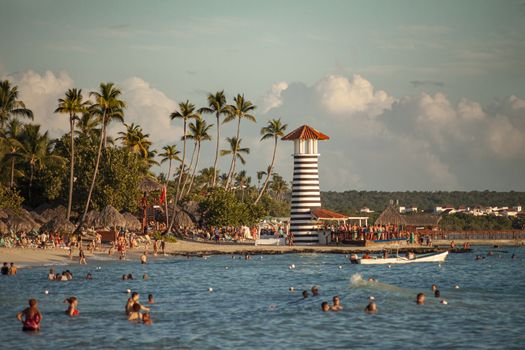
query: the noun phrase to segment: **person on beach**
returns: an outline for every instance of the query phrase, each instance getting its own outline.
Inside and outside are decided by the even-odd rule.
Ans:
[[[336,295],[336,296],[333,297],[333,306],[331,308],[332,311],[339,311],[343,310],[343,308],[340,302],[340,297]]]
[[[79,312],[77,308],[78,304],[78,300],[77,297],[73,296],[64,300],[64,303],[68,303],[69,304],[68,308],[65,312],[69,317],[78,316],[79,314]]]
[[[153,246],[154,256],[157,256],[158,252],[158,241],[159,240],[155,239],[154,240]]]
[[[302,293],[303,299],[304,299],[308,298],[308,293],[305,289]]]
[[[425,303],[425,294],[423,293],[418,293],[416,299],[416,303],[419,305],[424,305]]]
[[[143,324],[150,325],[153,323],[151,319],[150,313],[146,313],[142,315],[142,318]]]
[[[319,291],[317,287],[318,286],[314,286],[311,288],[312,296],[319,296]]]
[[[39,302],[35,299],[29,299],[29,307],[25,309],[17,314],[17,319],[21,322],[23,326],[22,331],[40,331],[40,323],[43,319],[42,315],[37,306]]]
[[[155,303],[153,294],[149,294],[148,297],[148,302],[146,303],[150,304],[154,304]]]
[[[129,315],[133,310],[134,305],[138,305],[139,309],[139,311],[142,310],[149,312],[150,310],[149,308],[142,306],[139,302],[139,297],[140,299],[139,293],[135,292],[133,292],[130,298],[129,297],[126,306],[126,314]]]
[[[4,262],[2,267],[0,271],[1,274],[3,275],[7,275],[9,271],[9,267],[7,262]]]
[[[79,264],[87,264],[87,263],[84,252],[81,246],[79,249]]]
[[[166,244],[164,240],[161,240],[160,247],[163,255],[165,255],[165,250]]]
[[[8,272],[8,275],[13,276],[15,276],[17,273],[17,267],[13,264],[15,263],[11,262],[10,265]]]
[[[377,306],[375,302],[375,298],[374,297],[370,297],[369,300],[369,304],[365,307],[364,312],[368,314],[373,314],[377,312]]]
[[[323,301],[325,302],[322,302],[321,307],[322,311],[325,312],[329,312],[331,310],[329,305],[327,301]]]
[[[140,258],[141,264],[147,264],[147,258],[146,251],[144,251],[144,252],[141,256]]]
[[[136,303],[134,303],[131,308],[130,312],[128,314],[128,321],[141,321],[142,319],[142,315],[140,312],[141,308],[140,304]]]
[[[69,245],[69,251],[68,255],[71,260],[73,260],[73,245],[71,242]]]

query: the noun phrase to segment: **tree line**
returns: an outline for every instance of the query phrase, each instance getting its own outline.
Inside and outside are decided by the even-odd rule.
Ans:
[[[261,141],[272,140],[273,152],[266,169],[257,172],[256,184],[241,168],[250,152],[249,148],[242,146],[241,122],[256,122],[255,105],[241,94],[236,95],[229,104],[223,91],[208,94],[206,106],[199,108],[189,101],[180,102],[177,109],[165,117],[183,124],[183,136],[159,150],[153,148],[152,138],[138,125],[126,122],[126,102],[119,87],[112,83],[100,83],[99,88],[86,94],[80,89],[68,89],[58,101],[54,112],[58,117],[65,116],[69,122],[69,131],[54,140],[40,125],[33,123],[34,113],[19,97],[18,88],[6,80],[0,82],[0,162],[2,166],[0,174],[0,205],[6,207],[28,206],[33,208],[45,203],[63,204],[67,206],[67,218],[76,217],[80,227],[89,210],[111,205],[119,210],[136,211],[141,197],[138,187],[139,181],[146,176],[155,176],[151,170],[153,165],[168,163],[168,171],[157,176],[158,181],[165,186],[167,199],[173,206],[172,219],[179,202],[195,199],[203,199],[207,194],[228,192],[228,199],[255,206],[244,212],[252,213],[244,221],[256,221],[266,214],[277,216],[287,215],[289,206],[286,200],[290,185],[273,169],[279,140],[288,128],[280,119],[270,119],[261,130]],[[212,128],[215,128],[215,148],[213,166],[200,165],[201,145],[212,140]],[[220,125],[228,122],[236,122],[236,134],[226,137],[227,148],[220,150]],[[120,122],[126,127],[115,139],[108,134],[108,126]],[[230,157],[228,170],[222,173],[217,164],[219,157]],[[205,118],[209,114],[215,123],[208,123]],[[171,229],[174,220],[167,221]]]

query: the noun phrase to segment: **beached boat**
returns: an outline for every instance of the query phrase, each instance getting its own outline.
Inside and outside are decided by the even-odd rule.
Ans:
[[[394,257],[388,257],[386,258],[380,257],[368,259],[359,258],[354,262],[360,264],[372,265],[381,264],[402,264],[430,262],[444,262],[448,255],[448,251],[443,252],[427,254],[418,256],[412,259],[405,257],[398,256]]]

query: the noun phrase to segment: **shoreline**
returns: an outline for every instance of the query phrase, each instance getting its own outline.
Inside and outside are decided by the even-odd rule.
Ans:
[[[269,255],[292,254],[348,254],[368,252],[375,253],[385,250],[398,250],[402,252],[410,250],[420,253],[425,253],[445,250],[450,244],[450,240],[435,240],[432,247],[413,245],[407,245],[399,247],[386,244],[366,247],[346,246],[321,246],[317,245],[309,246],[258,246],[247,244],[222,244],[179,240],[175,243],[166,243],[166,255],[159,254],[157,257],[153,256],[152,250],[148,251],[149,260],[153,261],[159,258],[168,258],[178,256],[238,255]],[[56,265],[78,265],[78,250],[74,250],[72,259],[68,257],[69,249],[51,248],[45,250],[36,248],[1,248],[0,250],[0,263],[7,262],[13,262],[21,268]],[[469,240],[470,246],[525,246],[525,240]],[[107,246],[102,250],[98,250],[93,254],[86,252],[87,261],[114,261],[119,261],[116,252],[110,257],[107,253]],[[138,261],[143,249],[137,248],[127,251],[125,261]],[[456,240],[457,247],[461,247],[464,241]]]

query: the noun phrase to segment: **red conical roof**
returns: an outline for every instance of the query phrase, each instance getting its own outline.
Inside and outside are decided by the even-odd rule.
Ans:
[[[320,140],[328,140],[330,137],[322,133],[307,125],[303,125],[282,138],[282,140],[287,141],[292,140],[296,140],[300,139],[301,140],[313,139]]]

